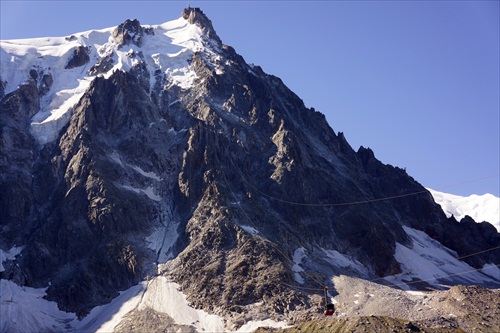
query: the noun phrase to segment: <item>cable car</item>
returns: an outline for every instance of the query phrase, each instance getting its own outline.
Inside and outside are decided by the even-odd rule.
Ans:
[[[335,312],[335,308],[333,303],[328,303],[327,296],[328,287],[326,286],[324,286],[325,308],[324,315],[325,316],[332,316]]]
[[[335,309],[334,304],[330,303],[325,306],[324,316],[331,316],[335,313]]]

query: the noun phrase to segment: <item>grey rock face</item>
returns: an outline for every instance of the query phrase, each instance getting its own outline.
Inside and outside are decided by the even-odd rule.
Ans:
[[[50,72],[46,73],[45,70],[38,68],[32,68],[29,73],[31,78],[35,84],[37,87],[38,85],[38,91],[40,95],[43,95],[47,93],[50,89],[53,83],[53,78]]]
[[[100,74],[105,73],[110,70],[113,66],[114,62],[112,53],[103,57],[99,59],[99,61],[90,68],[88,72],[88,75],[93,76]]]
[[[5,90],[6,82],[1,79],[1,76],[0,79],[0,100],[5,94]]]
[[[72,57],[69,60],[65,67],[65,69],[70,69],[82,66],[88,63],[90,59],[89,55],[90,49],[91,48],[83,46],[79,46],[74,49]]]
[[[112,36],[114,37],[118,44],[123,45],[128,45],[131,43],[136,45],[140,47],[142,44],[142,38],[144,33],[139,21],[135,19],[133,20],[127,20],[121,24],[113,31]]]
[[[155,332],[172,332],[193,333],[197,332],[195,328],[191,326],[175,324],[174,320],[166,314],[157,312],[147,307],[145,310],[140,310],[126,317],[125,320],[115,327],[114,332],[120,333],[125,332],[132,333]]]

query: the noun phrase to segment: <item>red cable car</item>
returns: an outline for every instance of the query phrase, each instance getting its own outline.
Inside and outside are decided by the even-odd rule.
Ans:
[[[335,308],[333,303],[328,303],[327,298],[327,292],[328,288],[326,285],[324,288],[325,306],[324,316],[332,316],[335,312]]]
[[[335,312],[334,304],[330,303],[325,306],[324,316],[332,316]]]

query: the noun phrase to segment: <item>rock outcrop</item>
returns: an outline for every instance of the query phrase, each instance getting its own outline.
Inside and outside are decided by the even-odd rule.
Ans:
[[[116,41],[120,45],[126,45],[133,44],[139,47],[142,45],[142,40],[144,32],[138,20],[134,19],[135,20],[127,20],[123,23],[117,26],[113,32],[112,31],[112,36]]]
[[[84,65],[88,63],[90,59],[89,55],[90,49],[90,47],[80,46],[79,46],[74,49],[72,57],[69,60],[65,67],[65,69],[70,69],[83,66]]]

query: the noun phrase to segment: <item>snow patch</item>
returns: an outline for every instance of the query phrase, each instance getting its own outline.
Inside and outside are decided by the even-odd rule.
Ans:
[[[110,303],[95,307],[87,316],[83,318],[81,322],[75,323],[73,326],[77,332],[91,332],[102,333],[113,332],[114,328],[118,325],[126,314],[138,307],[143,293],[148,283],[142,282],[124,291],[120,292],[119,296],[113,299]]]
[[[395,259],[400,263],[403,273],[385,278],[387,280],[399,286],[403,289],[410,289],[412,279],[418,279],[433,285],[437,286],[447,280],[451,280],[465,284],[480,284],[485,282],[498,281],[498,276],[494,279],[490,276],[480,271],[457,259],[458,255],[453,251],[443,246],[438,242],[430,237],[425,233],[409,227],[403,226],[403,228],[412,241],[413,246],[408,247],[396,242]],[[491,268],[486,267],[482,270],[488,270]]]
[[[251,321],[245,324],[239,328],[236,332],[239,333],[243,333],[252,332],[259,328],[259,327],[274,328],[279,328],[283,329],[285,328],[292,327],[292,325],[289,325],[285,322],[277,322],[270,319],[266,319],[266,320],[255,321]]]
[[[169,281],[165,276],[158,276],[148,282],[144,281],[122,292],[108,304],[95,307],[86,317],[79,321],[75,314],[59,310],[56,303],[44,299],[46,288],[36,288],[21,287],[8,280],[0,280],[0,299],[1,303],[0,312],[0,332],[102,332],[112,332],[125,316],[135,309],[142,310],[148,307],[155,311],[169,315],[174,320],[176,324],[193,326],[198,332],[229,332],[225,327],[223,318],[214,314],[210,314],[200,309],[190,307],[185,295],[179,290],[179,284]],[[286,328],[290,326],[283,322],[277,322],[270,319],[258,321],[251,321],[239,328],[236,332],[248,332],[260,327]]]
[[[251,234],[259,234],[259,231],[256,229],[250,226],[244,225],[240,225],[241,228],[245,231]]]
[[[496,265],[492,264],[485,264],[481,270],[482,273],[492,277],[493,278],[499,280],[500,278],[500,267]]]
[[[162,200],[161,196],[158,195],[154,193],[154,190],[152,186],[149,186],[146,188],[145,189],[133,187],[128,185],[121,185],[122,187],[126,189],[134,192],[140,194],[144,194],[150,199],[156,201],[160,201]]]
[[[143,309],[148,307],[158,312],[165,313],[172,317],[177,324],[184,325],[193,325],[198,331],[215,332],[225,332],[224,322],[222,318],[199,309],[195,309],[190,307],[185,295],[178,290],[180,286],[176,283],[168,281],[167,278],[161,276],[152,280],[143,296],[139,309]]]
[[[145,239],[149,243],[148,247],[157,253],[157,260],[158,264],[164,264],[169,260],[173,258],[173,254],[171,250],[173,246],[177,240],[179,236],[177,229],[180,223],[173,221],[169,221],[165,226],[158,228],[151,233],[152,234]]]
[[[118,152],[114,151],[108,156],[110,156],[111,160],[119,165],[124,168],[126,167],[132,169],[144,177],[152,179],[156,181],[162,181],[163,179],[157,174],[153,172],[147,172],[141,168],[141,167],[124,162]]]
[[[49,331],[60,332],[67,330],[76,319],[76,315],[72,313],[67,313],[59,310],[55,302],[48,301],[43,298],[46,294],[46,288],[39,288],[21,287],[10,281],[2,279],[0,283],[0,332],[45,332]]]
[[[354,271],[362,274],[367,276],[368,272],[367,269],[361,263],[356,260],[352,259],[345,255],[335,250],[330,250],[322,249],[326,255],[325,259],[334,266],[345,269],[350,269]]]
[[[162,181],[162,178],[155,173],[153,172],[147,172],[140,168],[141,167],[131,165],[132,168],[139,173],[145,177],[150,178],[157,181]]]
[[[3,272],[5,269],[3,265],[3,262],[9,260],[14,260],[16,256],[18,256],[20,254],[24,247],[22,245],[21,247],[13,246],[10,250],[6,252],[0,249],[0,272]]]
[[[302,261],[306,256],[306,251],[304,247],[298,247],[294,252],[292,260],[293,260],[294,264],[292,267],[292,271],[294,272],[294,277],[296,282],[300,284],[304,284],[304,280],[300,274],[300,273],[305,271],[304,270],[301,266]]]

